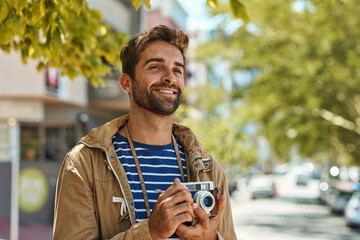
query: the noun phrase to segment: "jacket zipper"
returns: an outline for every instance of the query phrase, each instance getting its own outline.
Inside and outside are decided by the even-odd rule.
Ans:
[[[99,147],[92,146],[82,141],[79,143],[81,143],[90,148],[94,148],[102,150],[105,154],[106,155],[106,159],[111,169],[111,170],[115,176],[115,179],[116,177],[118,183],[123,196],[124,196],[124,200],[127,208],[129,212],[129,216],[131,224],[132,225],[134,224],[133,221],[130,210],[128,203],[126,199],[126,197],[123,190],[122,186],[118,177],[109,159],[108,154],[105,150]]]

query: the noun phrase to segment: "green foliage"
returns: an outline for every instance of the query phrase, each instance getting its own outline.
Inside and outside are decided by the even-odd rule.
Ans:
[[[219,5],[219,1],[217,0],[207,0],[207,2],[206,2],[208,6],[212,7],[213,8],[217,8]]]
[[[247,109],[241,113],[245,119],[261,123],[263,133],[270,142],[275,153],[283,159],[288,159],[289,151],[293,146],[297,146],[301,154],[307,157],[323,159],[333,158],[344,163],[359,163],[360,151],[360,46],[357,40],[360,36],[360,31],[358,27],[358,16],[360,16],[360,8],[356,1],[332,1],[312,0],[304,1],[303,9],[294,9],[293,1],[284,0],[259,2],[250,0],[242,0],[250,16],[251,21],[248,25],[244,25],[228,36],[221,28],[229,22],[225,17],[218,30],[219,34],[209,43],[199,48],[208,49],[215,43],[216,48],[211,51],[220,54],[222,61],[230,61],[232,71],[245,71],[251,69],[256,69],[260,72],[249,85],[243,85],[234,90],[233,96],[240,97]],[[202,50],[200,58],[205,59],[205,50]]]
[[[191,100],[195,97],[195,101],[188,105],[181,105],[176,113],[176,117],[179,122],[191,128],[210,154],[220,161],[229,175],[248,172],[250,167],[256,162],[257,154],[253,146],[249,144],[249,136],[243,133],[243,124],[240,118],[229,113],[237,108],[231,103],[228,92],[221,88],[216,88],[210,85],[203,85],[200,92],[196,91],[199,87],[192,89],[187,89],[185,99]]]
[[[246,9],[244,5],[238,0],[230,0],[230,3],[233,15],[237,18],[243,19],[247,24],[249,21],[249,17],[246,11]]]
[[[63,75],[68,75],[71,79],[80,74],[87,77],[95,87],[104,84],[100,76],[105,74],[111,70],[108,63],[115,64],[119,64],[118,57],[121,47],[127,38],[126,34],[112,32],[109,26],[103,23],[102,14],[97,10],[89,9],[85,0],[67,0],[63,1],[49,0],[19,1],[7,0],[0,0],[0,47],[4,52],[8,53],[12,50],[20,51],[24,64],[29,58],[38,61],[37,69],[40,71],[48,64],[53,67],[61,67]]]
[[[250,19],[245,6],[242,2],[244,1],[236,0],[229,0],[225,1],[219,0],[207,0],[207,2],[206,2],[208,6],[214,9],[218,9],[221,5],[222,6],[226,3],[230,3],[230,9],[227,10],[227,12],[231,11],[233,15],[234,18],[243,20],[246,23],[248,23]]]
[[[134,6],[137,11],[140,7],[143,2],[144,4],[149,10],[151,7],[150,0],[132,0]]]
[[[102,13],[97,10],[89,8],[85,0],[65,0],[61,1],[53,0],[36,0],[30,1],[0,0],[0,49],[6,53],[9,53],[14,50],[21,53],[23,63],[26,64],[29,59],[33,59],[38,62],[37,70],[41,71],[48,65],[62,69],[62,75],[67,75],[72,79],[78,75],[84,76],[88,78],[94,87],[105,85],[101,77],[109,73],[111,69],[110,65],[120,65],[119,58],[120,49],[124,44],[127,38],[126,34],[113,32],[109,26],[103,22]],[[246,15],[245,9],[241,6],[241,2],[236,0],[233,5],[234,16],[245,19]],[[151,8],[150,0],[132,0],[135,9],[138,10],[142,3],[149,9]],[[217,0],[210,0],[206,3],[212,7],[216,8],[219,4]]]

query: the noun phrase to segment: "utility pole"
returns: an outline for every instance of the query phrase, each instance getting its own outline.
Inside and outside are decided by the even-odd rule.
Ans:
[[[19,240],[19,202],[18,198],[19,186],[19,163],[20,155],[19,157],[20,149],[20,128],[18,123],[15,118],[9,118],[7,124],[8,122],[9,134],[9,138],[10,148],[9,148],[11,163],[11,204],[10,209],[10,240]]]

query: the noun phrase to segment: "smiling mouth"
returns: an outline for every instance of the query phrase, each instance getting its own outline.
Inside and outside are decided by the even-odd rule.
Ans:
[[[156,92],[161,93],[168,95],[177,95],[178,93],[178,91],[169,89],[154,89]]]
[[[161,93],[170,94],[177,94],[177,91],[171,90],[159,89],[154,90]]]
[[[179,87],[178,87],[174,84],[170,85],[165,83],[156,83],[158,84],[154,84],[151,86],[151,90],[158,92],[158,93],[170,96],[173,95],[177,95],[182,92],[181,91]]]

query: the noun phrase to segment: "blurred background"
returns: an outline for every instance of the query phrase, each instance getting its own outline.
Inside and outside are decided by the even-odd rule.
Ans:
[[[186,90],[183,103],[176,113],[176,120],[192,128],[207,150],[221,162],[227,175],[231,196],[234,223],[238,239],[249,240],[313,239],[318,240],[345,240],[360,239],[360,55],[359,1],[354,0],[283,0],[271,1],[249,0],[144,0],[65,1],[61,3],[52,0],[24,1],[0,0],[0,239],[51,239],[56,180],[64,156],[88,130],[130,111],[128,97],[118,85],[120,71],[119,52],[128,37],[160,24],[182,29],[190,35],[190,46],[187,53]],[[11,232],[11,226],[18,225],[17,235]]]

